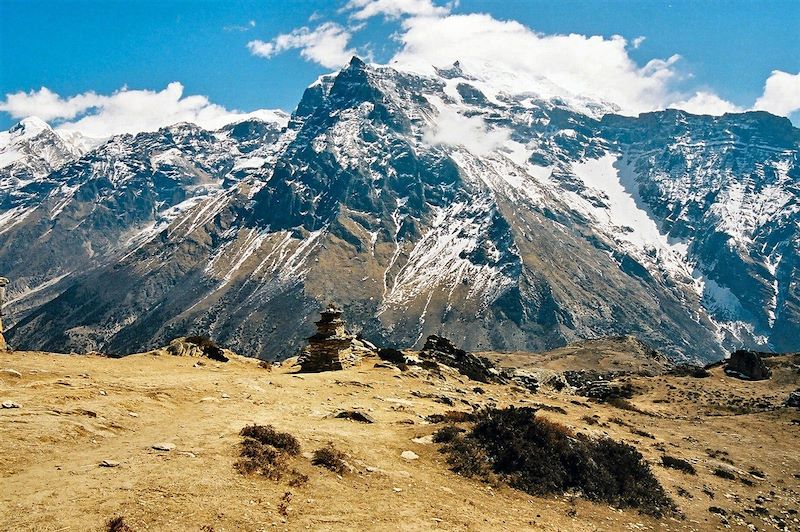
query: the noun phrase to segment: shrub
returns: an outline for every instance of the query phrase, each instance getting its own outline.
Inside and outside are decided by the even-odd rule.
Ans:
[[[240,431],[240,435],[246,438],[250,438],[256,440],[262,444],[269,445],[290,455],[296,455],[300,453],[301,449],[299,442],[295,437],[288,433],[277,432],[271,425],[251,425],[245,427]]]
[[[133,530],[130,526],[125,523],[123,516],[116,516],[116,517],[109,519],[106,524],[106,528],[107,532],[132,532]]]
[[[634,507],[647,514],[659,516],[674,508],[674,503],[668,497],[639,452],[634,447],[605,438],[595,440],[575,433],[563,425],[535,416],[535,410],[528,407],[511,409],[487,409],[478,414],[476,423],[470,432],[463,436],[457,434],[442,448],[448,455],[448,462],[454,471],[463,475],[477,477],[490,482],[501,481],[530,494],[541,495],[577,490],[591,500],[605,501],[618,507]]]
[[[736,480],[736,474],[728,470],[721,467],[716,467],[713,471],[713,475],[730,480]]]
[[[243,474],[247,474],[258,473],[273,480],[280,480],[286,469],[286,465],[285,461],[286,455],[271,445],[267,445],[250,438],[246,438],[241,443],[240,459],[236,462],[235,466],[238,471]]]
[[[443,414],[432,414],[426,417],[427,421],[435,424],[445,422],[455,423],[466,422],[471,422],[476,419],[476,415],[471,412],[455,411],[451,410],[446,412]]]
[[[312,460],[312,464],[324,467],[339,474],[343,474],[348,470],[347,465],[344,460],[346,454],[334,448],[329,442],[328,446],[319,449],[314,452]]]
[[[300,444],[294,436],[276,431],[272,426],[251,425],[243,428],[240,432],[243,439],[240,445],[240,458],[235,464],[235,468],[242,474],[258,473],[273,480],[279,480],[287,470],[288,457],[300,454]]]
[[[693,465],[689,462],[683,459],[667,455],[661,456],[662,465],[665,467],[675,469],[681,471],[685,473],[695,475],[696,471]]]
[[[454,439],[461,433],[465,432],[465,429],[452,425],[448,425],[438,430],[433,436],[432,441],[435,443],[446,443],[450,442]]]

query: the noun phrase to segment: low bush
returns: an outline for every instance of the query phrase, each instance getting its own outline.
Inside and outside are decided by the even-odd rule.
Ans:
[[[426,421],[436,424],[445,422],[454,423],[471,422],[475,420],[476,418],[475,414],[471,412],[455,411],[451,410],[446,412],[443,414],[432,414],[426,417]]]
[[[106,532],[133,532],[133,530],[130,526],[125,523],[123,516],[117,516],[108,520],[106,524]]]
[[[661,456],[662,465],[665,467],[678,470],[688,474],[696,475],[696,471],[693,465],[689,462],[683,459],[667,455]]]
[[[343,474],[348,470],[347,465],[344,459],[346,455],[342,452],[336,449],[331,443],[327,446],[319,449],[314,452],[312,460],[312,464],[324,467],[339,474]]]
[[[716,467],[713,471],[713,475],[730,480],[736,480],[736,474],[728,470],[721,467]]]
[[[433,436],[432,441],[435,443],[446,443],[450,442],[466,430],[453,425],[448,425],[438,430]]]
[[[254,439],[263,444],[271,446],[290,455],[298,455],[301,450],[299,442],[295,437],[288,433],[278,432],[270,425],[251,425],[245,427],[241,430],[240,435],[246,438]]]
[[[296,438],[290,434],[278,432],[271,426],[251,425],[243,428],[240,433],[243,439],[240,445],[240,459],[235,463],[235,467],[241,474],[250,474],[257,473],[273,480],[279,481],[288,468],[288,458],[300,453],[300,445]]]
[[[527,407],[510,409],[488,409],[478,413],[474,427],[464,435],[448,433],[451,440],[442,448],[452,469],[459,474],[480,478],[489,482],[503,482],[531,494],[543,495],[575,490],[579,491],[588,499],[607,502],[618,507],[634,507],[647,514],[659,516],[676,508],[641,455],[634,447],[605,438],[593,439],[575,433],[563,425],[537,416],[534,409]]]

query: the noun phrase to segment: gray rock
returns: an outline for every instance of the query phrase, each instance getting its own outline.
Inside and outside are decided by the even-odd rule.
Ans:
[[[100,467],[112,468],[120,466],[120,462],[113,460],[102,460],[99,464]]]
[[[163,443],[157,443],[153,445],[152,444],[152,449],[160,451],[164,451],[168,452],[174,450],[176,446],[174,445],[176,444],[165,442],[161,442]]]
[[[771,371],[763,361],[760,353],[754,351],[744,350],[736,350],[725,363],[724,372],[730,376],[746,380],[764,380],[769,379],[771,375]]]
[[[401,452],[401,458],[405,459],[406,460],[415,460],[420,459],[418,455],[412,451],[408,450]]]
[[[333,417],[343,419],[348,419],[359,422],[364,423],[368,423],[370,424],[375,422],[375,419],[368,414],[362,411],[356,410],[349,410],[345,411],[342,411],[338,413]]]
[[[19,404],[12,401],[4,401],[1,405],[3,409],[9,409],[20,408]]]
[[[800,389],[790,393],[785,403],[787,407],[791,407],[800,408]]]
[[[10,368],[5,368],[1,370],[0,369],[0,373],[2,373],[9,376],[17,378],[21,378],[23,376],[20,372]]]

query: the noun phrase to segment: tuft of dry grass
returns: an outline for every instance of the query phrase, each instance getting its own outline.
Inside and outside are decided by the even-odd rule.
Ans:
[[[250,474],[257,473],[276,481],[281,479],[288,469],[288,459],[300,453],[301,448],[297,439],[290,434],[276,431],[272,426],[251,425],[243,428],[240,433],[243,439],[240,445],[240,459],[233,465],[241,474]]]
[[[240,431],[240,435],[244,437],[253,439],[265,445],[269,445],[292,456],[298,455],[301,451],[301,447],[298,440],[290,434],[276,431],[271,425],[250,425],[245,427]]]
[[[346,455],[342,452],[338,450],[330,443],[327,446],[314,451],[312,462],[313,465],[321,466],[339,474],[343,474],[348,470],[347,465],[344,459]]]
[[[123,516],[115,516],[107,521],[106,526],[106,532],[133,532],[133,530],[130,526],[125,523]]]

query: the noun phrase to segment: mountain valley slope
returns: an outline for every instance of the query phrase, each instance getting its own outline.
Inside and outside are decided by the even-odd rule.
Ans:
[[[353,60],[344,70],[322,77],[307,89],[295,112],[283,122],[244,121],[213,132],[183,123],[153,133],[116,137],[48,175],[48,184],[0,215],[0,271],[10,278],[11,344],[26,348],[122,353],[156,347],[176,336],[205,333],[238,350],[274,360],[291,356],[313,329],[309,316],[330,299],[339,302],[362,336],[382,346],[418,347],[428,334],[443,334],[471,350],[539,350],[562,346],[573,340],[619,334],[634,334],[675,359],[714,360],[741,346],[788,351],[800,349],[799,131],[788,120],[757,112],[710,117],[669,110],[629,118],[611,114],[603,107],[528,94],[507,94],[456,64],[429,77]]]

